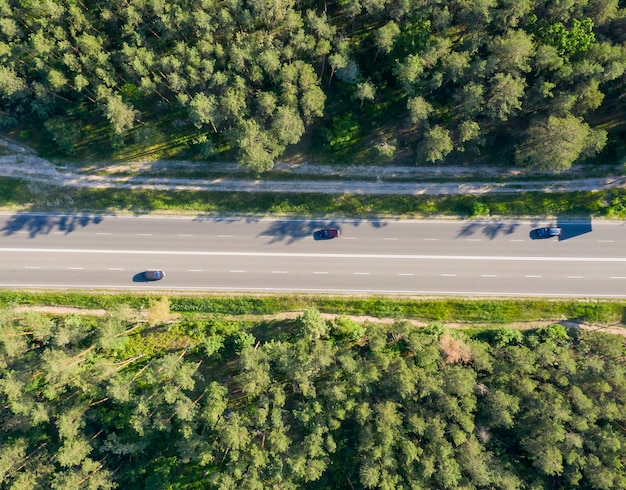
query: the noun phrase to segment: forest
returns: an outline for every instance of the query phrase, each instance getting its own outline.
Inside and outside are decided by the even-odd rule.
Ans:
[[[212,160],[235,158],[243,168],[260,173],[271,168],[288,147],[301,143],[304,152],[323,152],[325,158],[354,156],[356,147],[368,161],[380,164],[401,160],[421,165],[487,158],[490,162],[560,173],[575,163],[600,156],[623,159],[624,73],[626,66],[626,12],[618,0],[449,0],[298,0],[138,0],[119,2],[108,0],[0,0],[0,130],[41,143],[47,139],[62,154],[78,156],[89,150],[104,152],[130,144],[171,150],[170,155]]]
[[[450,329],[438,321],[420,328],[405,320],[386,325],[341,316],[323,317],[317,309],[308,309],[293,318],[235,319],[218,314],[171,316],[168,298],[161,298],[142,311],[118,305],[102,315],[49,314],[7,306],[0,311],[0,488],[12,489],[207,489],[309,488],[314,489],[618,489],[626,487],[626,344],[623,336],[569,329],[557,324],[523,331],[504,326],[480,332]]]

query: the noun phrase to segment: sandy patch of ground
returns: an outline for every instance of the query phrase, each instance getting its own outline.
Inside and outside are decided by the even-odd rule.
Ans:
[[[14,311],[19,313],[28,311],[32,311],[42,313],[46,313],[56,315],[63,315],[74,314],[81,315],[104,316],[107,312],[103,309],[87,309],[65,306],[22,305],[14,308]]]

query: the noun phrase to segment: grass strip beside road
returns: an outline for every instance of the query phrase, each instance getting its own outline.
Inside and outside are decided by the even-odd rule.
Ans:
[[[418,320],[429,322],[434,321],[506,325],[513,322],[558,321],[566,320],[598,324],[620,324],[626,315],[626,301],[605,300],[509,299],[445,299],[397,298],[378,296],[352,298],[326,295],[315,296],[309,295],[238,295],[234,296],[158,294],[141,294],[106,292],[52,292],[0,291],[0,307],[23,306],[63,306],[90,309],[105,309],[109,311],[124,306],[139,310],[147,309],[157,300],[164,296],[168,298],[170,311],[174,313],[206,316],[247,315],[276,315],[286,312],[298,312],[313,308],[327,314]]]
[[[81,213],[124,213],[147,214],[169,213],[192,214],[239,214],[273,216],[296,215],[300,216],[391,217],[411,218],[441,216],[460,217],[583,216],[626,219],[626,190],[619,189],[591,192],[538,193],[522,192],[514,194],[454,195],[396,195],[272,193],[192,191],[171,190],[66,188],[30,183],[19,179],[0,178],[0,207],[16,211]]]

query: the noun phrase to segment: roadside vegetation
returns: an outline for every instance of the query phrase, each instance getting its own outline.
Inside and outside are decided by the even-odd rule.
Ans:
[[[550,319],[566,310],[584,315],[604,309],[604,319],[623,314],[624,303],[568,301],[459,301],[277,297],[162,297],[4,292],[0,296],[0,401],[3,436],[0,440],[0,486],[13,489],[52,488],[128,489],[275,488],[347,489],[362,488],[412,488],[417,481],[424,489],[493,488],[570,488],[611,489],[626,488],[623,448],[626,444],[626,345],[623,337],[566,328],[556,323],[533,330],[511,329],[496,311],[536,314],[545,307]],[[51,314],[16,310],[17,303],[59,303],[61,297],[71,304],[107,303],[105,315]],[[421,329],[400,318],[389,325],[351,320],[344,311],[376,311],[376,302],[391,311],[413,312],[430,321]],[[438,308],[454,318],[492,318],[490,327],[456,331],[431,318]],[[286,306],[307,307],[295,317],[253,317],[244,313],[277,312]],[[316,306],[343,313],[323,318]]]
[[[190,295],[169,293],[167,312],[186,315],[201,314],[242,316],[277,315],[314,308],[323,313],[354,316],[366,316],[376,318],[401,318],[426,322],[435,321],[462,323],[507,324],[518,322],[559,321],[564,320],[603,325],[621,324],[626,316],[626,302],[598,300],[528,299],[488,300],[405,298],[379,296],[363,297],[344,297],[329,295],[207,295]],[[126,307],[141,311],[148,311],[158,297],[154,295],[114,292],[52,292],[0,291],[0,307],[8,308],[16,306],[24,307],[55,306],[92,310],[96,309],[115,310]]]
[[[537,0],[505,2],[359,0],[280,2],[141,1],[133,3],[76,1],[19,2],[4,0],[0,2],[0,127],[51,151],[81,159],[104,156],[136,159],[166,156],[228,161],[235,157],[244,168],[260,174],[289,148],[326,161],[445,163],[449,161],[505,162],[542,171],[560,172],[574,162],[597,157],[621,160],[624,154],[624,90],[626,14],[618,0],[548,3]]]
[[[0,207],[15,211],[91,213],[171,213],[194,214],[247,214],[269,216],[293,215],[319,217],[402,217],[406,218],[442,216],[457,217],[539,217],[559,216],[564,217],[626,218],[626,189],[616,189],[604,191],[547,193],[527,192],[508,194],[496,193],[480,195],[398,195],[271,193],[123,189],[74,189],[31,183],[18,179],[0,178]]]

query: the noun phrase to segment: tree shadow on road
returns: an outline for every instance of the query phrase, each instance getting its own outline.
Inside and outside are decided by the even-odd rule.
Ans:
[[[354,220],[344,221],[340,218],[335,219],[283,220],[272,221],[269,225],[259,236],[267,236],[271,238],[270,243],[274,243],[284,241],[288,244],[313,236],[314,232],[321,229],[339,229],[343,237],[346,233],[347,228],[368,225],[377,228],[382,228],[388,225],[385,221]]]
[[[339,225],[333,220],[288,220],[284,221],[279,221],[271,222],[269,225],[259,236],[266,236],[270,237],[270,243],[274,243],[284,241],[289,244],[312,236],[314,231],[324,228],[333,228],[340,229]]]
[[[56,231],[68,234],[79,228],[83,228],[89,225],[98,224],[102,222],[104,218],[102,215],[85,213],[72,215],[24,214],[19,213],[12,216],[3,227],[0,231],[5,236],[9,236],[19,232],[27,231],[30,237],[33,238],[38,235],[44,235]]]
[[[509,235],[515,232],[515,231],[521,224],[513,222],[493,222],[471,222],[465,225],[458,234],[457,238],[472,236],[476,234],[479,234],[493,240],[499,235]]]

